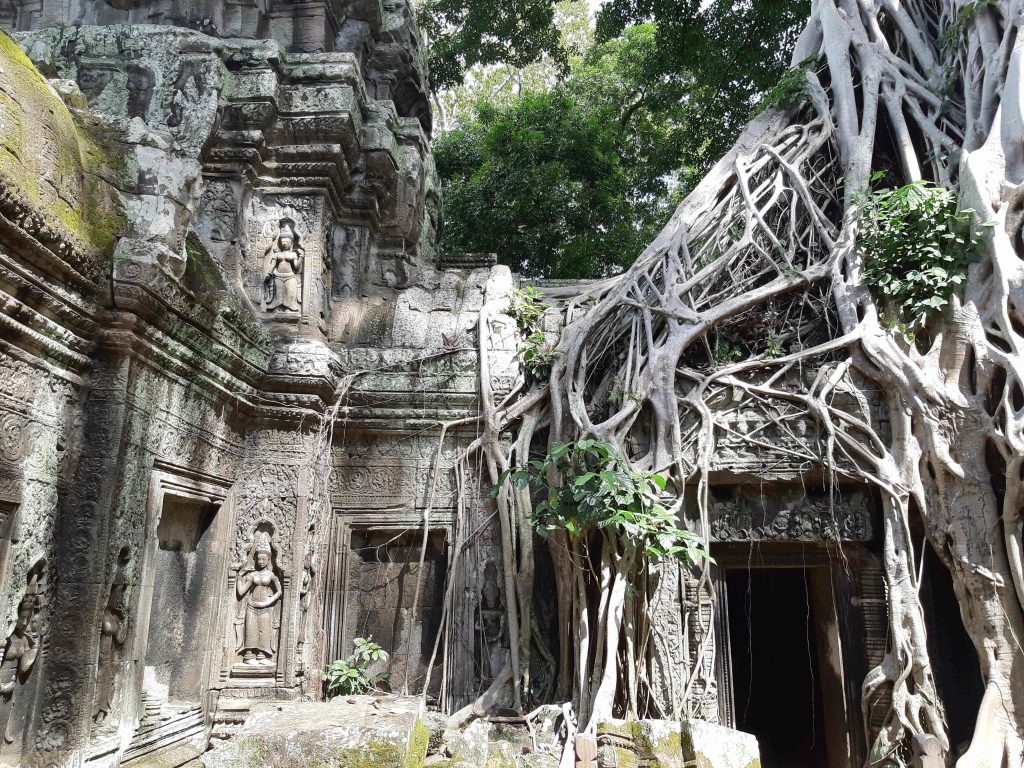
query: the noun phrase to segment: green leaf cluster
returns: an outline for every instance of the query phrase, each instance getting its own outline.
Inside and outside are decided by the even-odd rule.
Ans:
[[[601,278],[627,269],[667,221],[678,202],[731,145],[765,95],[780,102],[799,98],[806,83],[805,69],[787,70],[791,50],[809,9],[808,0],[718,0],[709,4],[688,0],[610,0],[598,15],[596,41],[569,52],[569,68],[542,78],[520,76],[513,67],[476,68],[465,91],[485,97],[467,110],[464,98],[441,98],[442,102],[461,105],[450,129],[435,141],[435,156],[444,194],[444,224],[441,247],[448,252],[494,252],[500,261],[527,277]]]
[[[685,84],[683,78],[654,76],[657,51],[653,25],[639,25],[617,38],[590,49],[569,77],[548,90],[529,91],[508,103],[479,102],[474,119],[438,138],[433,148],[444,195],[444,224],[442,247],[449,252],[470,251],[498,253],[499,261],[527,277],[594,278],[616,273],[629,266],[668,218],[674,206],[675,173],[686,137]]]
[[[539,330],[541,321],[550,304],[545,302],[541,293],[533,286],[525,286],[524,288],[514,291],[511,297],[508,313],[516,322],[521,334],[529,335]]]
[[[548,377],[558,353],[549,342],[541,327],[541,321],[550,304],[546,303],[538,290],[532,286],[528,286],[512,293],[508,314],[516,321],[519,330],[523,337],[523,343],[517,355],[521,360],[530,377],[534,380],[542,380]]]
[[[375,663],[387,661],[389,654],[379,645],[373,641],[372,636],[367,638],[354,638],[354,652],[346,658],[333,661],[327,667],[321,678],[326,682],[326,694],[328,698],[341,695],[357,695],[369,692],[388,680],[389,676],[387,672],[372,673],[371,669]]]
[[[676,519],[661,503],[666,489],[666,480],[662,475],[631,470],[609,442],[584,438],[574,443],[555,443],[546,458],[530,460],[526,466],[511,469],[503,473],[493,491],[496,496],[507,481],[522,489],[532,487],[544,495],[534,506],[532,522],[539,534],[546,537],[557,531],[564,532],[572,539],[581,538],[596,530],[609,529],[628,540],[653,561],[672,557],[688,565],[709,558],[703,538],[678,527]],[[547,478],[553,473],[562,478],[560,486],[549,486]]]
[[[522,67],[545,56],[564,67],[567,63],[567,53],[561,44],[559,33],[554,23],[555,9],[552,0],[504,0],[498,4],[491,0],[424,0],[417,7],[417,20],[428,41],[428,59],[433,88],[448,88],[461,83],[467,70],[476,65],[504,63],[514,67]]]
[[[891,325],[904,333],[909,342],[914,338],[913,329],[921,327],[928,317],[942,311],[952,296],[965,282],[969,265],[975,260],[980,240],[973,209],[957,209],[957,198],[952,192],[925,181],[918,181],[902,187],[877,190],[866,195],[860,206],[857,245],[864,259],[863,282]],[[880,172],[871,177],[874,182],[881,178]]]

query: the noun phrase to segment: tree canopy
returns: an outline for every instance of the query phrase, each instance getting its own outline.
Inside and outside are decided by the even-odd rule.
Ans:
[[[570,77],[550,90],[527,92],[507,105],[479,104],[476,119],[438,139],[434,150],[445,193],[445,247],[450,250],[498,252],[501,261],[528,276],[568,277],[597,277],[628,265],[670,213],[673,179],[685,137],[682,78],[649,79],[648,73],[657,54],[653,24],[633,25],[620,37],[592,47]]]
[[[429,42],[429,62],[432,85],[436,89],[460,86],[467,71],[473,66],[502,63],[517,67],[524,66],[546,55],[563,64],[567,60],[554,19],[554,4],[549,0],[507,0],[497,3],[486,0],[425,0],[417,10],[418,24]]]
[[[445,226],[442,245],[447,251],[491,251],[511,267],[531,277],[590,278],[613,274],[630,264],[667,219],[679,198],[731,144],[759,101],[785,74],[798,25],[808,12],[807,3],[770,0],[749,3],[720,0],[702,11],[696,1],[652,0],[642,3],[613,0],[598,15],[595,35],[584,50],[569,51],[563,39],[560,52],[515,44],[515,61],[525,61],[528,47],[537,58],[547,55],[552,78],[537,77],[513,93],[501,90],[512,78],[511,70],[475,104],[471,113],[436,141],[435,151],[445,197]],[[478,64],[501,59],[490,47],[492,53],[468,55],[463,61]]]

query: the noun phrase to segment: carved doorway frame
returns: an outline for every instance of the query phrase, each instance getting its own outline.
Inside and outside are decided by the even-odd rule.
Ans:
[[[133,677],[133,693],[138,711],[141,712],[141,699],[155,584],[154,564],[158,545],[158,529],[167,495],[218,506],[211,532],[215,541],[228,542],[233,528],[234,511],[229,504],[231,481],[156,459],[151,475],[146,514],[146,529],[138,585],[137,619],[132,641]],[[204,688],[199,700],[205,715],[209,714],[210,692],[215,686],[220,660],[210,658],[221,645],[219,640],[224,631],[224,610],[226,579],[217,578],[217,594],[210,596],[210,604],[215,606],[213,619],[206,628],[207,636],[200,675]],[[211,564],[216,573],[226,573],[229,555],[226,542],[215,556],[215,562]]]
[[[861,544],[844,544],[841,549],[833,543],[760,542],[750,543],[712,543],[711,552],[716,561],[715,572],[715,633],[719,639],[716,669],[721,721],[730,727],[737,727],[727,592],[725,574],[726,570],[765,569],[803,569],[807,574],[812,608],[815,619],[814,631],[824,708],[824,725],[828,768],[860,768],[867,758],[859,695],[861,683],[865,674],[863,630],[853,574],[858,568],[864,548]],[[829,659],[839,662],[837,668],[829,666]]]
[[[325,594],[324,613],[320,621],[325,633],[325,663],[347,656],[345,630],[348,624],[348,614],[350,609],[347,585],[349,580],[351,557],[352,533],[359,531],[407,532],[423,537],[423,509],[356,509],[339,507],[336,503],[333,507],[324,584]],[[443,531],[445,550],[450,561],[453,542],[453,515],[451,509],[433,509],[428,527],[429,533]],[[447,636],[451,630],[451,622],[447,622],[441,631]],[[449,560],[445,574],[445,587],[451,572]]]

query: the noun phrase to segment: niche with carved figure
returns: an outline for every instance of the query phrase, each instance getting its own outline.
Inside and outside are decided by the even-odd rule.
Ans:
[[[22,752],[22,743],[32,711],[36,687],[39,676],[36,672],[46,633],[46,620],[45,616],[47,588],[46,577],[47,572],[45,559],[39,559],[29,570],[22,585],[13,628],[4,640],[0,660],[0,749],[0,764],[6,765]]]
[[[276,673],[279,649],[284,579],[277,562],[277,548],[274,539],[274,526],[268,522],[261,522],[255,529],[244,564],[239,568],[235,580],[236,609],[234,619],[234,648],[235,662],[232,668],[232,677],[274,677]]]

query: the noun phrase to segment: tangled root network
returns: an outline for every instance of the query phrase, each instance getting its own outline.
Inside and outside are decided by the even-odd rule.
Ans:
[[[1024,126],[1020,0],[816,0],[793,57],[807,80],[793,106],[774,106],[755,118],[732,149],[680,206],[664,230],[626,273],[584,288],[547,291],[566,319],[549,377],[497,403],[489,384],[486,350],[482,350],[483,432],[472,448],[496,484],[504,470],[524,463],[535,440],[563,443],[591,437],[612,444],[634,469],[665,474],[693,529],[707,535],[707,474],[720,439],[741,440],[766,462],[776,457],[821,468],[827,482],[854,481],[871,484],[881,497],[889,634],[886,656],[863,680],[864,712],[887,708],[883,726],[872,731],[869,764],[904,759],[911,735],[932,733],[949,748],[941,698],[933,677],[919,592],[921,547],[911,541],[912,519],[951,574],[964,625],[976,648],[985,686],[973,740],[957,766],[995,768],[1024,765],[1024,568],[1021,561],[1024,472]],[[706,616],[699,662],[679,685],[669,713],[654,706],[646,670],[650,670],[646,590],[626,587],[644,572],[642,555],[624,538],[604,529],[597,555],[563,536],[551,538],[562,644],[556,693],[570,703],[574,732],[592,734],[598,722],[621,712],[637,715],[685,713],[713,676],[712,621]],[[983,223],[975,260],[946,306],[922,320],[913,336],[893,327],[890,309],[874,298],[863,269],[872,256],[858,242],[862,207],[880,170],[891,189],[925,179],[950,192]],[[506,483],[497,498],[503,549],[511,660],[472,710],[478,711],[510,687],[520,708],[531,698],[530,655],[538,645],[532,622],[534,563],[531,494]],[[730,433],[725,416],[737,411],[755,414],[786,440]],[[732,361],[719,353],[726,339],[742,343],[743,359]],[[500,305],[485,305],[480,318],[482,344]],[[700,590],[710,589],[706,568],[695,574]]]

